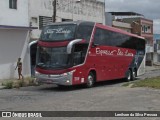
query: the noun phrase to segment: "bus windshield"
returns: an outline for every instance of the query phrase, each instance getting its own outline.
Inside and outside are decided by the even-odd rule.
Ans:
[[[45,47],[39,47],[37,51],[38,51],[37,62],[37,66],[44,68],[51,69],[57,69],[66,68],[70,66],[69,57],[69,56],[66,51],[67,48],[65,47],[48,48]]]
[[[70,40],[74,39],[76,28],[77,25],[73,24],[67,24],[65,25],[51,25],[44,27],[44,29],[42,31],[40,39],[44,41],[57,41]]]

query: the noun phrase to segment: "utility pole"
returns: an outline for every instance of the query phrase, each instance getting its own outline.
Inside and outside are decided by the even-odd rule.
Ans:
[[[52,4],[53,8],[53,14],[52,18],[53,22],[56,22],[56,10],[57,0],[53,0]]]

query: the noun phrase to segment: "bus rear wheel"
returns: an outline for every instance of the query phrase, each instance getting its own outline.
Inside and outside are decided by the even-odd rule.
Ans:
[[[95,77],[93,73],[91,72],[90,72],[87,78],[87,80],[86,87],[90,88],[94,86],[95,81]]]
[[[132,73],[131,70],[128,70],[126,76],[125,81],[127,82],[131,81],[132,77]]]
[[[132,73],[131,80],[135,80],[136,78],[136,70],[134,69]]]

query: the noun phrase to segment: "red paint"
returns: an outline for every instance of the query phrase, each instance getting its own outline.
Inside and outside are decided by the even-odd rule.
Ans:
[[[57,42],[50,42],[38,41],[38,45],[40,46],[47,47],[58,47],[67,46],[69,42],[70,41]]]
[[[37,71],[44,74],[62,74],[68,72],[70,71],[68,69],[60,70],[48,70],[42,69],[37,67],[36,70]]]

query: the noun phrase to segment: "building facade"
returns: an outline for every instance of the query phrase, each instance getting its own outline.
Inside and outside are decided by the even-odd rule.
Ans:
[[[30,76],[32,71],[33,66],[32,63],[32,55],[34,56],[33,58],[35,59],[36,46],[36,42],[35,40],[39,39],[40,34],[42,27],[52,22],[53,11],[54,9],[53,4],[53,0],[1,0],[0,5],[1,11],[5,11],[0,13],[0,68],[0,79],[6,79],[18,77],[17,75],[17,71],[15,71],[16,64],[19,57],[22,59],[23,67],[23,68],[22,72],[24,76]],[[105,19],[104,20],[105,7],[104,0],[57,0],[56,9],[56,22],[81,20],[90,21],[101,23],[103,24]],[[35,29],[33,28],[39,28],[37,29],[33,30]]]
[[[139,17],[135,17],[137,18],[124,18],[123,21],[127,23],[130,23],[132,27],[132,31],[130,31],[134,34],[136,34],[145,38],[146,40],[146,64],[148,65],[152,65],[153,61],[154,48],[153,47],[153,20],[150,20],[145,18]]]
[[[130,33],[132,32],[132,29],[131,24],[122,22],[120,21],[112,21],[112,26],[123,30]]]
[[[145,38],[146,38],[147,45],[149,45],[153,46],[153,20],[145,19],[147,18],[138,17],[136,18],[124,18],[123,21],[127,23],[130,23],[132,27],[132,31],[130,31],[134,34],[136,34]],[[152,51],[153,53],[153,50]]]
[[[155,63],[160,62],[160,34],[154,34],[154,51],[153,62]]]
[[[57,0],[56,9],[55,7],[56,13],[56,22],[69,21],[83,20],[87,21],[91,21],[100,23],[104,24],[105,20],[105,0]],[[35,27],[36,27],[40,28],[38,30],[34,30],[33,29],[31,38],[34,40],[39,38],[40,33],[43,26],[52,22],[52,18],[54,10],[53,4],[53,0],[29,0],[29,8],[30,24]]]
[[[152,65],[153,61],[153,56],[154,52],[153,45],[153,20],[151,20],[144,18],[144,16],[140,14],[132,12],[111,12],[107,13],[107,15],[110,14],[112,15],[112,26],[126,31],[131,33],[136,34],[145,38],[146,40],[146,64],[148,65]],[[106,20],[108,17],[111,18],[110,16],[106,16]],[[108,23],[108,22],[109,21],[105,22]]]
[[[0,15],[0,79],[7,79],[11,78],[18,77],[17,72],[15,69],[17,60],[20,56],[22,58],[23,68],[23,73],[25,76],[29,75],[30,71],[28,66],[29,62],[27,51],[27,48],[29,40],[29,29],[30,31],[29,25],[28,6],[28,0],[0,0],[0,6],[1,10]]]
[[[4,25],[17,26],[28,26],[29,24],[28,9],[28,0],[0,0],[0,10],[1,8],[0,17],[0,25]]]

